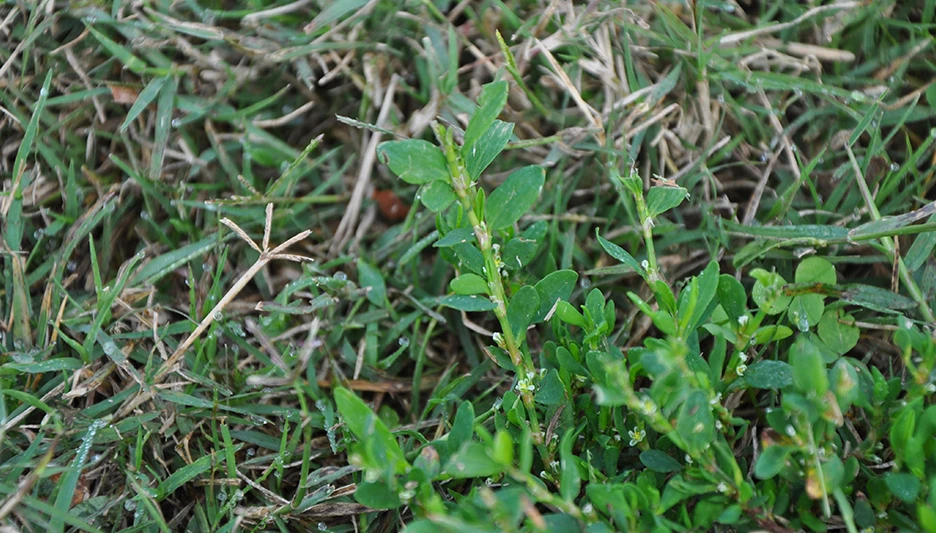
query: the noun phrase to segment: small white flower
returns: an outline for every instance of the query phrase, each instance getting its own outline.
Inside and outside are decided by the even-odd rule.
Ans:
[[[684,458],[686,463],[690,465],[693,464],[693,461],[690,455],[686,453]]]
[[[535,386],[529,380],[525,379],[520,379],[517,384],[516,388],[522,393],[531,393],[535,391]]]
[[[723,425],[721,421],[716,419],[715,424],[716,429],[721,430],[723,427]]]
[[[743,364],[739,364],[736,368],[736,372],[739,377],[743,376],[745,372],[747,369],[747,365],[742,363]]]
[[[646,432],[642,429],[638,427],[633,427],[635,428],[627,433],[630,438],[629,445],[631,446],[635,446],[644,440],[646,436]]]
[[[617,442],[620,442],[621,440],[621,435],[616,433],[616,434],[613,435],[613,439]]]
[[[558,470],[560,463],[558,460],[555,460],[550,462],[550,466],[553,471]]]
[[[749,356],[744,352],[740,352],[739,354],[739,358],[742,363],[746,363],[749,358]]]
[[[646,397],[641,400],[640,409],[643,414],[647,416],[653,416],[657,411],[657,407],[652,399]]]
[[[929,383],[924,387],[926,392],[932,394],[932,393],[936,393],[936,383]]]
[[[503,348],[505,345],[505,341],[502,334],[499,332],[495,332],[492,337],[494,341],[498,346]]]
[[[722,392],[721,394],[720,392],[716,394],[714,398],[710,399],[710,405],[714,406],[720,404],[722,397]]]
[[[726,493],[728,492],[728,487],[726,483],[722,482],[718,484],[717,488],[719,492]]]
[[[795,428],[791,425],[787,425],[785,429],[786,434],[791,437],[793,437],[797,434]]]
[[[582,508],[582,512],[585,514],[590,514],[592,513],[594,509],[592,504],[590,503],[586,503]]]
[[[740,326],[744,327],[747,323],[749,319],[750,318],[746,315],[742,315],[737,319]]]
[[[649,270],[649,264],[648,260],[645,259],[641,261],[641,265],[644,270]]]

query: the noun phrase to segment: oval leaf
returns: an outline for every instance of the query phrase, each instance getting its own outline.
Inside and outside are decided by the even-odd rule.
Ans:
[[[492,192],[485,204],[485,220],[490,230],[503,229],[516,223],[533,205],[539,196],[545,181],[545,172],[543,168],[538,166],[528,166],[515,171],[506,179],[504,183]]]
[[[381,159],[399,178],[408,183],[415,184],[423,184],[438,180],[445,180],[449,178],[448,166],[444,156],[438,147],[424,140],[412,139],[408,140],[384,142],[378,146],[378,154]]]

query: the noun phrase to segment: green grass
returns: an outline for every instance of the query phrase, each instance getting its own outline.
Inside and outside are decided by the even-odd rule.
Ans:
[[[936,268],[934,27],[936,2],[844,2],[812,6],[791,2],[556,3],[507,1],[133,2],[5,2],[0,10],[0,521],[10,531],[697,531],[936,531]]]

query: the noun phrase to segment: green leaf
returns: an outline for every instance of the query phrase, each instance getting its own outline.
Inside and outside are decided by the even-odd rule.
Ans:
[[[893,495],[905,503],[913,503],[916,501],[921,489],[921,484],[918,478],[908,473],[890,473],[885,478],[886,485]]]
[[[438,147],[424,140],[410,139],[412,140],[392,141],[381,143],[378,147],[378,154],[381,159],[399,178],[408,183],[420,185],[437,180],[449,180],[449,174],[448,166],[444,156]]]
[[[902,409],[894,418],[888,433],[891,447],[894,452],[896,460],[899,465],[903,463],[908,448],[908,444],[913,436],[916,424],[916,411],[908,406]]]
[[[517,222],[533,205],[539,196],[545,181],[545,172],[543,168],[538,166],[528,166],[515,171],[506,179],[504,183],[494,190],[485,203],[485,220],[490,230],[499,230],[510,226]]]
[[[514,457],[514,447],[513,440],[509,432],[501,429],[496,432],[491,453],[492,458],[498,463],[506,467],[512,466]]]
[[[793,371],[791,366],[785,362],[772,360],[763,360],[749,366],[744,374],[744,379],[747,384],[754,388],[775,390],[785,388],[793,383]]]
[[[860,305],[874,309],[875,308],[901,310],[910,309],[916,307],[914,300],[889,290],[873,286],[861,284],[850,284],[841,286],[844,291],[841,295],[841,299]]]
[[[149,175],[150,179],[157,181],[161,175],[166,147],[168,143],[171,130],[171,123],[175,105],[175,97],[178,89],[179,79],[172,76],[160,89],[157,104],[154,136],[150,161]]]
[[[854,326],[855,318],[851,315],[845,314],[842,309],[830,309],[825,311],[822,317],[818,323],[817,332],[821,340],[832,350],[839,355],[843,355],[856,346],[860,336],[860,332],[859,328]]]
[[[363,260],[358,260],[358,274],[359,284],[362,288],[369,289],[367,293],[367,297],[370,302],[377,306],[382,307],[386,306],[386,285],[380,270],[372,265]]]
[[[789,362],[792,367],[794,383],[798,389],[808,396],[819,399],[828,389],[829,385],[825,362],[817,346],[804,335],[799,335],[790,348]]]
[[[794,297],[788,307],[788,320],[802,332],[806,332],[812,327],[818,324],[825,308],[822,295],[817,294],[802,294]]]
[[[581,479],[576,458],[573,452],[573,446],[575,443],[575,436],[577,432],[572,429],[568,429],[562,437],[560,444],[560,494],[565,501],[570,503],[574,501],[579,494],[581,485]]]
[[[402,505],[402,503],[397,492],[386,481],[378,479],[372,482],[366,480],[357,485],[354,494],[355,501],[372,509],[394,509]]]
[[[465,134],[462,152],[462,156],[466,159],[474,146],[491,127],[506,104],[508,95],[509,86],[507,82],[501,80],[484,85],[478,99],[478,107],[469,121]]]
[[[445,306],[458,310],[469,312],[477,312],[493,310],[497,307],[489,298],[483,297],[464,295],[453,295],[442,299],[440,303]]]
[[[549,274],[534,285],[539,297],[540,306],[538,311],[533,318],[533,323],[537,323],[543,321],[551,309],[559,301],[568,301],[574,288],[578,278],[577,272],[570,270],[559,270]]]
[[[764,480],[772,478],[781,472],[786,465],[786,461],[795,448],[788,446],[774,445],[764,449],[758,458],[754,471],[755,476]]]
[[[435,243],[434,243],[433,247],[450,247],[462,243],[470,243],[475,241],[475,234],[471,228],[456,228],[449,232]]]
[[[927,259],[931,257],[936,246],[936,231],[923,232],[915,238],[913,243],[907,252],[905,258],[905,263],[907,268],[910,272],[914,272],[924,265]],[[929,218],[928,223],[936,223],[936,214]]]
[[[686,331],[693,332],[702,320],[712,301],[715,298],[719,281],[719,266],[717,262],[711,261],[706,267],[695,279],[696,283],[691,284],[687,287],[696,287],[697,292],[696,295],[686,295],[684,301],[689,302],[691,296],[695,296],[695,303],[692,313],[690,317],[679,317],[688,321]],[[680,305],[680,316],[685,311]],[[683,300],[684,294],[680,293],[680,299]]]
[[[491,126],[471,148],[463,148],[462,153],[467,171],[472,180],[477,180],[483,172],[503,150],[511,137],[514,124],[495,120]]]
[[[15,251],[20,251],[23,231],[22,219],[23,191],[28,184],[28,178],[24,176],[27,163],[33,151],[40,124],[40,118],[45,110],[54,71],[49,69],[41,88],[31,116],[25,130],[23,138],[19,140],[13,164],[13,171],[12,178],[17,187],[9,196],[10,200],[10,210],[4,213],[5,234],[5,240],[9,249]]]
[[[444,181],[438,180],[424,185],[419,192],[421,203],[428,209],[433,212],[439,212],[443,210],[453,203],[457,198],[456,194],[452,186]]]
[[[530,264],[535,257],[546,236],[549,227],[546,221],[537,221],[532,224],[523,231],[520,235],[513,238],[508,241],[503,248],[502,253],[502,260],[507,267],[514,270],[520,269]]]
[[[761,310],[770,315],[778,314],[786,310],[792,300],[792,298],[781,293],[782,288],[786,283],[783,277],[778,274],[766,271],[762,269],[755,269],[751,271],[751,276],[757,280],[752,290],[752,298]]]
[[[160,484],[157,490],[161,500],[165,499],[187,483],[211,469],[213,465],[219,458],[213,454],[209,454],[204,455],[190,464],[184,466],[176,470]]]
[[[584,328],[587,324],[583,315],[570,304],[566,301],[560,301],[557,305],[555,314],[561,321],[579,327]]]
[[[151,80],[139,94],[128,112],[126,117],[119,127],[119,132],[125,132],[129,126],[156,98],[164,84],[169,80],[169,76],[161,76]]]
[[[478,275],[484,275],[484,258],[482,254],[475,245],[468,243],[460,243],[452,245],[452,248],[460,262],[459,266],[460,270],[463,267]]]
[[[715,437],[715,421],[707,395],[701,390],[694,390],[680,407],[677,419],[676,428],[686,447],[686,451],[692,455],[698,454],[711,444]]]
[[[619,246],[605,239],[597,234],[598,230],[596,228],[596,235],[600,245],[607,253],[645,278],[647,275],[645,271],[638,261],[625,250]]]
[[[396,439],[384,424],[382,420],[368,407],[366,403],[349,390],[340,387],[333,391],[337,408],[346,425],[353,435],[360,441],[376,456],[372,459],[385,460],[386,466],[397,474],[405,472],[408,466],[405,456]]]
[[[97,432],[108,424],[101,419],[93,421],[85,433],[68,470],[62,475],[58,484],[58,491],[54,506],[59,513],[51,519],[49,530],[54,531],[64,531],[64,516],[69,512],[76,488],[89,455]]]
[[[647,195],[647,207],[650,217],[654,217],[678,206],[686,199],[688,192],[684,187],[656,186],[650,189]]]
[[[649,469],[655,472],[664,473],[674,472],[679,470],[683,467],[679,462],[666,453],[656,450],[648,450],[642,452],[639,457],[640,461]]]
[[[455,294],[464,295],[487,294],[488,290],[487,283],[485,279],[475,274],[467,273],[453,279],[450,283],[450,288]]]
[[[747,295],[743,286],[737,279],[728,274],[723,274],[719,276],[717,291],[719,302],[727,314],[729,318],[735,321],[746,313]]]
[[[541,382],[539,387],[536,391],[534,401],[543,405],[557,405],[562,403],[565,399],[565,387],[559,376],[557,369],[551,369]]]
[[[474,410],[471,402],[460,402],[450,431],[447,437],[447,442],[450,453],[455,453],[464,442],[470,441],[474,433]]]
[[[6,363],[0,367],[0,375],[14,375],[18,373],[37,374],[67,370],[75,370],[82,367],[83,363],[77,359],[71,358],[55,358],[39,362],[31,363]]]
[[[312,21],[310,25],[310,29],[323,29],[334,22],[337,21],[346,15],[361,8],[367,4],[367,0],[339,0],[323,4],[325,6]]]
[[[786,326],[782,325],[772,325],[760,327],[754,332],[753,339],[754,344],[764,344],[788,338],[793,335],[793,330]]]
[[[147,67],[147,63],[134,55],[127,49],[114,41],[88,23],[86,21],[85,26],[103,46],[108,51],[110,55],[115,57],[119,60],[132,72],[136,74],[141,74]]]
[[[836,284],[837,280],[836,274],[834,266],[822,257],[812,256],[803,260],[797,267],[795,274],[795,283],[820,283],[830,285]]]
[[[507,309],[507,318],[513,335],[516,340],[517,345],[522,344],[526,336],[528,326],[532,324],[535,316],[540,308],[540,300],[537,292],[535,288],[530,286],[524,286],[511,297]]]
[[[463,442],[459,450],[452,456],[442,472],[456,479],[462,479],[494,476],[502,473],[505,467],[488,455],[486,446],[480,442],[474,441]]]
[[[843,411],[848,409],[854,402],[858,400],[861,393],[859,386],[859,382],[858,373],[855,367],[845,358],[840,358],[835,364],[829,374],[830,384],[831,388],[837,399]]]

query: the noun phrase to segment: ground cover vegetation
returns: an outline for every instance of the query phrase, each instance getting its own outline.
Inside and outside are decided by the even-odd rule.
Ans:
[[[936,340],[936,262],[934,29],[936,1],[734,2],[403,1],[9,0],[0,5],[0,518],[4,531],[459,531],[936,531]]]

